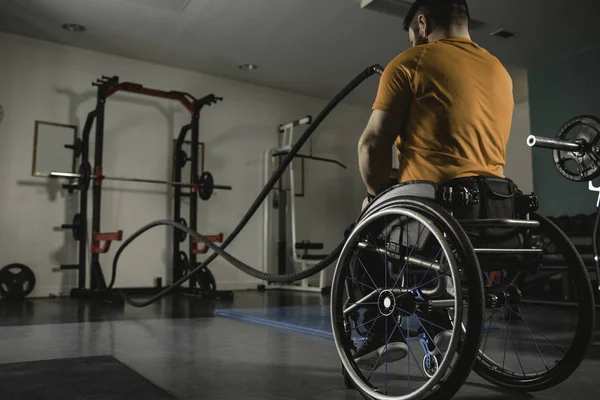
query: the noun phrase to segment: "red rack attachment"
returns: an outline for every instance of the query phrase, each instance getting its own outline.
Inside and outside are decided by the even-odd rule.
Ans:
[[[93,254],[103,254],[108,252],[110,248],[112,241],[121,241],[123,232],[121,229],[120,231],[112,233],[102,233],[94,232],[92,237],[91,252]],[[100,242],[104,242],[103,246]]]
[[[209,247],[205,245],[204,244],[202,249],[198,249],[198,243],[202,243],[199,240],[194,237],[192,237],[192,244],[193,242],[192,250],[192,254],[205,254],[209,251]],[[223,241],[223,233],[221,233],[217,235],[206,235],[207,238],[214,243],[222,243]]]

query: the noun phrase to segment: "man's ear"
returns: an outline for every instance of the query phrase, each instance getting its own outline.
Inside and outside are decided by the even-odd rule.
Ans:
[[[425,14],[419,14],[417,18],[420,33],[423,37],[427,37],[431,34],[432,30],[432,26],[431,21],[427,18]]]

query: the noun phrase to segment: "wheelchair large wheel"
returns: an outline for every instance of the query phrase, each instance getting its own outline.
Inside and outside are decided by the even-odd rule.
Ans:
[[[584,358],[593,334],[595,311],[593,291],[585,265],[575,248],[564,233],[548,219],[533,213],[531,219],[539,222],[539,228],[531,231],[529,237],[529,247],[541,249],[543,253],[529,263],[512,270],[508,266],[496,283],[487,288],[499,300],[495,306],[488,301],[481,351],[473,371],[488,381],[500,387],[529,392],[545,390],[561,383],[574,373]],[[555,295],[566,282],[573,292],[572,304],[565,304]],[[481,260],[481,268],[485,271],[485,264]]]
[[[450,399],[460,388],[470,374],[478,352],[483,329],[483,284],[477,258],[463,229],[446,211],[432,201],[412,198],[401,198],[383,206],[361,219],[350,234],[338,260],[333,279],[331,298],[331,314],[335,345],[342,362],[346,386],[353,386],[367,399],[420,399],[437,400]],[[368,347],[374,351],[364,351]]]

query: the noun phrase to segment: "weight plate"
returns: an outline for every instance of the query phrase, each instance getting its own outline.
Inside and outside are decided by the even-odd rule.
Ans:
[[[91,166],[89,162],[85,162],[87,163],[82,163],[79,168],[78,173],[80,175],[78,179],[78,186],[80,191],[87,191],[89,187],[91,178]]]
[[[579,141],[585,143],[584,151],[577,151],[553,150],[553,157],[556,168],[567,179],[578,182],[590,181],[600,176],[600,149],[598,148],[600,137],[600,119],[592,116],[584,116],[586,115],[573,118],[566,122],[560,130],[557,136],[558,139],[563,139]]]
[[[195,275],[195,282],[200,291],[205,294],[208,293],[214,293],[216,290],[216,282],[214,277],[211,271],[206,267],[202,267]]]
[[[177,157],[177,162],[179,166],[179,168],[183,168],[187,164],[188,158],[188,157],[187,153],[183,150],[179,150]]]
[[[178,263],[177,267],[185,271],[185,270],[189,269],[189,259],[187,255],[184,251],[180,251],[178,255]]]
[[[185,241],[187,237],[187,232],[177,229],[176,228],[175,233],[177,239],[180,243]],[[186,226],[187,228],[187,223],[185,219],[184,218],[180,218],[176,221],[179,223]]]
[[[0,296],[10,300],[22,300],[32,292],[36,283],[36,279],[32,270],[25,265],[16,263],[5,266],[1,271],[0,269]]]
[[[78,137],[75,141],[73,146],[74,156],[77,158],[81,156],[83,148],[83,143],[81,139],[79,138]]]
[[[80,213],[76,213],[73,218],[72,223],[73,229],[72,227],[72,232],[73,238],[77,241],[81,240],[82,232],[82,222],[81,215]]]
[[[214,183],[212,174],[209,172],[203,172],[198,180],[197,184],[199,185],[198,189],[199,197],[203,200],[209,200],[212,195],[214,188]]]

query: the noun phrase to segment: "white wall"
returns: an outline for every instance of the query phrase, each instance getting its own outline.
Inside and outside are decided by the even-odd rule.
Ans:
[[[227,236],[250,205],[262,187],[262,157],[265,149],[276,144],[278,125],[308,114],[316,115],[327,102],[196,73],[0,33],[0,47],[4,56],[0,68],[0,102],[5,110],[5,118],[0,124],[0,168],[4,185],[0,193],[0,266],[18,261],[30,266],[37,275],[36,297],[68,292],[77,282],[74,272],[52,272],[58,265],[77,263],[76,244],[69,233],[52,230],[70,220],[78,207],[77,195],[69,196],[58,188],[60,182],[31,177],[30,173],[34,122],[40,120],[74,124],[82,129],[87,113],[94,108],[95,89],[90,84],[102,75],[119,75],[122,81],[131,81],[156,89],[188,91],[198,97],[211,93],[224,97],[223,102],[204,109],[200,123],[201,141],[206,143],[206,169],[212,172],[216,182],[233,186],[232,192],[218,192],[209,202],[200,202],[198,223],[201,232],[211,234],[222,232]],[[356,165],[356,143],[368,117],[369,110],[345,105],[337,108],[314,137],[314,153],[337,158],[349,166],[348,170],[319,169],[312,165],[307,169],[307,197],[298,202],[300,227],[303,238],[323,241],[328,251],[338,243],[346,226],[354,218],[362,200],[363,191]],[[171,140],[190,116],[183,107],[174,102],[118,93],[107,102],[104,155],[104,175],[165,179],[170,177]],[[171,201],[166,187],[149,185],[104,182],[101,231],[110,232],[123,229],[125,238],[147,222],[171,217]],[[149,232],[132,245],[121,258],[116,286],[149,286],[159,276],[166,280],[170,257],[168,253],[169,231],[161,227]],[[262,216],[260,210],[228,250],[250,265],[262,270]],[[255,287],[258,282],[218,258],[210,267],[221,289]],[[112,259],[119,243],[115,243],[108,254],[99,256],[105,275],[109,280]]]
[[[513,180],[524,193],[529,193],[533,192],[533,181],[532,158],[531,150],[526,144],[526,140],[531,131],[530,124],[529,102],[526,101],[515,105],[513,116],[512,128],[507,150],[507,162],[505,168],[505,176]]]

